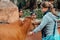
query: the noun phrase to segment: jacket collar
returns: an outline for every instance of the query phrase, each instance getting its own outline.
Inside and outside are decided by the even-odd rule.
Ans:
[[[47,15],[53,19],[53,20],[57,21],[57,19],[58,17],[54,15],[50,12],[46,13],[49,14]]]

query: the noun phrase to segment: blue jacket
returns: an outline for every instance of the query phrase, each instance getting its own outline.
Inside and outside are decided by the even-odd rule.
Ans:
[[[39,31],[42,31],[42,37],[45,37],[49,35],[53,35],[54,29],[55,26],[56,28],[55,27],[56,32],[58,32],[57,29],[57,22],[56,19],[57,21],[57,17],[50,12],[46,12],[48,13],[44,16],[43,17],[43,18],[40,25],[32,31],[34,32],[35,32],[35,33]],[[55,22],[55,21],[56,21],[56,22]]]

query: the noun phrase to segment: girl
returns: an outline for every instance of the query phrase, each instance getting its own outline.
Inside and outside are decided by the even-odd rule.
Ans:
[[[53,5],[50,3],[45,1],[45,3],[44,1],[41,5],[41,9],[44,14],[43,18],[40,25],[31,32],[30,32],[27,34],[31,35],[38,32],[38,31],[42,31],[42,40],[60,40],[59,38],[59,34],[57,28],[57,20],[56,22],[57,17],[53,8]]]
[[[40,25],[40,20],[37,19],[37,14],[34,12],[33,11],[30,15],[32,19],[32,23],[35,29],[38,25],[39,23]]]

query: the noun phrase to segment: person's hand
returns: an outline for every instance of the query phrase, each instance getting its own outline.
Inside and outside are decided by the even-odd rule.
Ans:
[[[34,32],[28,32],[28,34],[26,35],[30,36],[34,34]]]

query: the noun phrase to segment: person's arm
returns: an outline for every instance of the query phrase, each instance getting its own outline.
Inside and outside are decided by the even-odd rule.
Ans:
[[[42,30],[46,25],[48,22],[48,18],[47,17],[43,17],[41,24],[32,31],[32,32],[37,33],[37,32]]]

